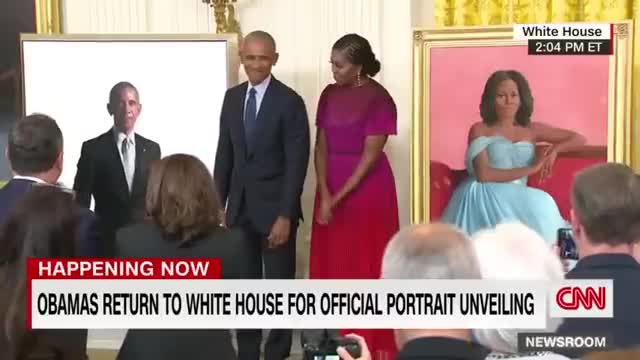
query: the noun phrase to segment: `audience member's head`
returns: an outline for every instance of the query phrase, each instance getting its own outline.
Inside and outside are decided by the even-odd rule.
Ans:
[[[43,185],[35,185],[16,204],[0,231],[0,334],[0,343],[8,346],[0,345],[5,353],[14,354],[19,351],[25,336],[29,336],[26,329],[26,260],[31,257],[72,257],[76,255],[76,218],[74,214],[74,200],[72,195],[53,186]]]
[[[554,281],[564,280],[564,273],[560,260],[539,234],[522,224],[516,223],[505,223],[490,229],[479,231],[471,239],[478,258],[479,265],[483,279],[496,280],[531,280]],[[517,338],[518,330],[510,329],[477,329],[473,331],[476,340],[481,344],[497,352],[510,353],[517,353]],[[561,321],[547,317],[548,328],[544,331],[554,332],[559,325]]]
[[[107,108],[109,115],[113,116],[114,125],[118,131],[129,134],[134,130],[135,124],[138,118],[142,108],[140,101],[139,93],[136,87],[129,82],[123,81],[114,85],[110,91],[109,96],[109,103],[107,104]]]
[[[7,156],[12,170],[16,175],[36,177],[48,183],[54,183],[58,181],[63,169],[63,138],[62,133],[55,120],[45,114],[32,114],[17,121],[9,132],[8,139]]]
[[[187,242],[199,236],[207,235],[220,226],[221,222],[220,216],[221,208],[219,198],[216,192],[212,177],[205,165],[194,156],[183,154],[175,154],[164,158],[154,163],[151,167],[146,198],[146,212],[168,239],[183,242]]]
[[[240,58],[246,74],[250,83],[254,85],[262,83],[271,73],[272,67],[277,63],[279,56],[276,49],[276,43],[273,37],[265,31],[258,30],[250,33],[242,40],[240,52]]]
[[[640,178],[633,173],[632,169],[625,165],[614,163],[606,163],[593,166],[583,170],[576,175],[572,189],[572,201],[571,219],[574,237],[580,258],[590,255],[601,253],[621,253],[632,254],[632,245],[640,240]]]
[[[449,225],[437,223],[432,224],[414,225],[400,230],[390,241],[385,250],[382,263],[382,279],[418,279],[441,280],[470,279],[480,279],[481,275],[475,254],[472,245],[464,233]],[[443,336],[470,340],[470,331],[466,329],[423,330],[417,329],[395,330],[396,341],[399,348],[409,341],[420,337]]]
[[[435,223],[431,224],[414,225],[401,229],[390,241],[385,250],[382,263],[382,277],[388,279],[481,279],[478,264],[470,242],[464,233],[453,227],[446,224]]]

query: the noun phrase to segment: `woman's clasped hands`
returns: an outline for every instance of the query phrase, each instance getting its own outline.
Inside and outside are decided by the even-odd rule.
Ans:
[[[332,212],[333,204],[331,196],[329,194],[321,195],[320,207],[318,212],[317,221],[319,224],[326,225],[330,222],[332,216]]]

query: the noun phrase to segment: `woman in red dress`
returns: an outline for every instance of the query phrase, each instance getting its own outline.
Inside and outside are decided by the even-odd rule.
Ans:
[[[396,108],[395,103],[385,88],[371,77],[379,73],[380,65],[366,39],[356,34],[347,34],[333,45],[331,57],[332,71],[336,83],[327,86],[320,97],[316,121],[317,133],[315,152],[315,162],[317,179],[317,191],[311,239],[310,266],[310,279],[376,279],[380,277],[381,260],[387,243],[399,229],[398,210],[395,183],[391,167],[383,150],[388,136],[397,134]],[[396,352],[392,330],[342,329],[343,332],[355,332],[365,337],[374,359],[392,359]]]

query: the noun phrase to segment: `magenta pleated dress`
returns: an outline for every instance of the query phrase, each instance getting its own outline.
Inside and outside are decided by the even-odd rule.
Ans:
[[[317,193],[312,228],[310,259],[310,279],[376,279],[380,277],[381,262],[384,250],[391,237],[399,230],[398,207],[394,176],[386,155],[382,154],[358,188],[347,196],[333,211],[333,216],[328,225],[321,225],[316,221],[320,202]],[[397,131],[397,113],[394,101],[383,86],[373,80],[360,87],[349,87],[332,84],[326,87],[320,98],[315,125],[325,131],[328,149],[327,166],[327,181],[331,194],[337,193],[354,171],[362,157],[366,137],[372,135],[395,135]],[[355,332],[365,337],[374,359],[394,359],[396,351],[392,330],[342,329],[342,333]]]

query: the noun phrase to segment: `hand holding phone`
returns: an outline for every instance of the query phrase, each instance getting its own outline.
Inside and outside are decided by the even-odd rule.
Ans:
[[[560,252],[560,257],[563,259],[574,260],[578,260],[578,254],[576,246],[571,228],[562,228],[558,230],[557,242]]]
[[[341,348],[344,356],[348,359],[366,360],[370,360],[370,357],[363,357],[362,354],[363,350],[360,343],[359,338],[355,338],[352,334],[345,337],[333,337],[325,333],[323,338],[319,342],[309,343],[303,345],[305,360],[338,360],[342,358],[339,353],[338,348]]]

